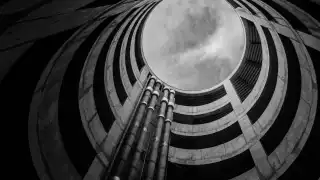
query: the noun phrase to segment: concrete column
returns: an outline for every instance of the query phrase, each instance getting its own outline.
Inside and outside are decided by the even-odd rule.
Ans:
[[[154,176],[155,169],[158,156],[159,146],[163,129],[163,122],[164,122],[167,105],[169,101],[168,102],[169,88],[167,87],[164,88],[164,93],[163,97],[161,101],[161,107],[160,112],[158,116],[158,122],[156,128],[156,133],[155,137],[153,141],[152,150],[148,164],[147,169],[147,173],[146,180],[152,180]]]
[[[134,180],[137,176],[138,171],[137,167],[139,163],[141,156],[142,151],[143,153],[145,140],[146,139],[149,125],[152,120],[152,117],[157,100],[159,96],[159,92],[161,84],[161,82],[157,80],[156,83],[154,90],[152,93],[152,98],[148,108],[146,118],[144,124],[138,143],[135,154],[134,155],[130,171],[129,170],[130,173],[128,177],[129,180]]]
[[[120,178],[123,174],[124,169],[128,159],[130,153],[132,149],[132,145],[134,144],[136,136],[142,120],[146,107],[148,104],[151,95],[153,91],[154,83],[155,85],[156,80],[154,76],[152,76],[146,89],[145,90],[144,95],[142,99],[137,112],[134,120],[134,124],[130,131],[128,132],[127,136],[128,136],[123,146],[123,149],[120,156],[120,162],[116,170],[116,173],[113,179],[120,179]]]
[[[160,158],[158,168],[157,180],[163,180],[165,179],[166,167],[168,150],[169,146],[168,143],[170,136],[170,127],[172,122],[175,99],[174,96],[175,96],[175,92],[174,90],[170,90],[170,96],[169,100],[167,113],[166,116],[164,133],[163,140],[163,145],[162,143]]]

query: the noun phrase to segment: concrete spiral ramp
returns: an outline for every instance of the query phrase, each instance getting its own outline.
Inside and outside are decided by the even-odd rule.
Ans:
[[[0,56],[0,99],[3,105],[1,111],[3,126],[3,148],[7,151],[2,156],[9,159],[8,163],[3,163],[7,170],[3,173],[14,179],[50,179],[54,180],[75,179],[95,180],[100,179],[111,179],[111,170],[127,131],[132,122],[134,112],[151,75],[157,76],[150,67],[142,49],[142,34],[148,18],[162,1],[151,0],[137,1],[70,0],[66,1],[54,0],[33,1],[27,5],[16,0],[0,3]],[[245,40],[244,52],[239,64],[227,78],[211,88],[199,91],[187,91],[172,86],[176,93],[166,174],[166,179],[231,179],[238,180],[261,179],[279,179],[283,180],[300,179],[317,180],[320,176],[318,165],[319,159],[318,145],[320,132],[318,92],[320,74],[320,21],[316,9],[320,6],[311,0],[304,4],[281,0],[225,0],[237,14],[244,28]],[[144,179],[142,170],[140,179]],[[146,161],[149,155],[144,155]]]

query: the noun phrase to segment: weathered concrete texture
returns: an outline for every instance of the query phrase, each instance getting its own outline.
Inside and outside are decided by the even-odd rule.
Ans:
[[[278,170],[281,166],[280,162],[276,153],[275,152],[271,153],[268,157],[269,164],[270,164],[273,169],[274,170]]]
[[[279,35],[273,30],[270,31],[270,32],[273,38],[277,52],[278,62],[278,76],[283,82],[287,82],[288,76],[288,68],[286,56],[285,51],[280,39]]]
[[[247,115],[244,116],[240,119],[238,121],[240,125],[241,129],[246,140],[246,142],[250,143],[252,141],[255,139],[256,139],[256,135],[252,125],[251,124],[251,123]]]
[[[103,172],[105,167],[103,163],[100,161],[98,155],[93,161],[88,171],[83,179],[84,180],[98,180],[102,178]]]
[[[93,91],[91,87],[90,90],[79,100],[80,112],[84,116],[84,120],[86,121],[90,121],[96,113],[96,109],[94,100],[93,95]]]
[[[230,80],[226,80],[224,83],[224,86],[226,90],[227,94],[227,95],[232,106],[236,115],[240,118],[242,114],[243,110],[243,108],[241,104],[240,98],[238,97],[236,92]]]
[[[304,33],[305,32],[298,31],[298,33],[303,40],[306,45],[318,50],[319,52],[320,50],[320,39],[319,39],[320,37],[317,38],[317,37]]]
[[[99,144],[104,140],[107,135],[107,134],[100,120],[99,116],[96,115],[89,123],[89,127],[92,134],[95,139],[96,143]]]
[[[254,145],[250,147],[250,151],[251,153],[256,166],[260,173],[266,178],[270,177],[272,173],[272,170],[270,165],[267,159],[267,156],[263,148],[261,143],[259,141],[254,144]]]
[[[108,136],[106,137],[104,141],[101,145],[103,152],[108,159],[113,158],[111,157],[113,154],[114,150],[116,147],[120,138],[121,134],[123,131],[121,127],[115,122],[114,122],[109,132],[108,131]]]
[[[259,119],[256,123],[258,123],[260,124],[262,129],[264,132],[268,129],[269,129],[273,122],[277,116],[279,112],[283,102],[286,90],[286,84],[279,78],[277,78],[277,83],[275,89],[275,91],[272,97],[270,102],[265,110]]]

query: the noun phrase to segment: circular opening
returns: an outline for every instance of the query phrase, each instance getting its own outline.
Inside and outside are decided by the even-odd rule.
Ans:
[[[241,21],[239,17],[232,7],[223,0],[212,1],[210,0],[164,0],[155,8],[148,18],[143,30],[142,46],[145,59],[152,72],[163,81],[167,84],[175,88],[185,91],[199,91],[211,88],[226,79],[236,68],[242,58],[245,45],[244,30]]]

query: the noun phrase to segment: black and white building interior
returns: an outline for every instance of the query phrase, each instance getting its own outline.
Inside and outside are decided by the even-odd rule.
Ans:
[[[309,0],[122,0],[5,0],[0,2],[0,91],[2,128],[4,133],[2,148],[7,152],[2,154],[4,159],[9,158],[8,163],[3,162],[5,167],[4,176],[10,179],[83,180],[227,180],[320,180],[320,168],[320,111],[319,107],[320,57],[320,1]],[[191,13],[201,16],[214,16],[195,6],[212,7],[219,3],[224,4],[222,9],[215,7],[217,13],[231,12],[235,22],[230,18],[220,19],[217,24],[193,17],[195,32],[184,33],[190,27],[182,25]],[[233,64],[224,64],[228,60],[210,61],[215,54],[231,54],[237,51],[224,49],[237,44],[235,33],[241,34],[240,52],[233,56],[237,61]],[[229,24],[231,28],[212,28],[218,24]],[[166,22],[167,32],[162,31],[162,22]],[[161,56],[162,50],[175,55]],[[200,62],[208,61],[216,65],[201,64]],[[172,36],[160,36],[170,31]],[[197,52],[206,48],[205,55]],[[179,47],[172,48],[178,41]],[[236,22],[240,28],[233,27]]]

